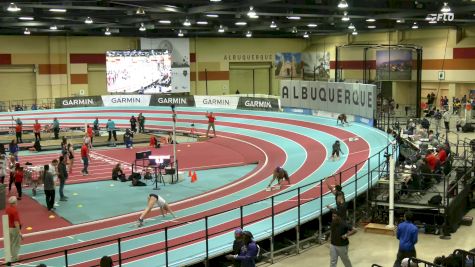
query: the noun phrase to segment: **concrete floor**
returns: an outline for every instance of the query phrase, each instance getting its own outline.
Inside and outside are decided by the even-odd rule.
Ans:
[[[358,267],[369,267],[375,263],[385,267],[391,267],[395,260],[398,248],[398,241],[396,237],[392,236],[369,233],[364,233],[364,229],[358,229],[357,233],[350,237],[349,254],[353,266]],[[435,257],[452,253],[456,249],[460,249],[469,250],[475,248],[475,226],[462,226],[452,235],[450,240],[441,240],[438,235],[424,234],[420,233],[418,242],[416,248],[418,258],[432,262]],[[259,264],[259,266],[286,267],[292,266],[305,267],[330,266],[329,246],[328,242],[320,246],[315,246],[307,249],[298,255],[294,254],[283,258],[277,259],[273,265],[267,263]],[[466,215],[475,216],[475,209],[473,209]],[[337,266],[344,266],[340,260]]]

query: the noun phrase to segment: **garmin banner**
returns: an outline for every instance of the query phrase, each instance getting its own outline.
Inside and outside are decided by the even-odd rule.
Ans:
[[[103,105],[106,107],[117,106],[149,106],[150,102],[151,95],[104,95],[106,96],[102,96]]]
[[[169,106],[173,105],[178,106],[195,106],[195,101],[193,97],[194,96],[186,96],[180,97],[174,96],[154,95],[152,95],[151,98],[150,102],[150,106]]]
[[[272,98],[262,98],[244,97],[240,97],[239,99],[238,108],[241,109],[259,110],[268,111],[279,111],[280,109],[279,103],[278,99]]]
[[[78,97],[56,98],[55,101],[55,108],[64,108],[83,107],[95,107],[102,106],[102,98],[99,96],[78,96]]]
[[[283,80],[280,83],[280,89],[281,105],[285,107],[307,108],[315,110],[319,110],[337,113],[342,113],[361,116],[367,118],[373,118],[374,110],[376,107],[376,86],[356,83],[341,83],[317,81]]]
[[[203,108],[218,108],[237,109],[238,104],[239,100],[239,96],[194,96],[195,103],[196,107]]]

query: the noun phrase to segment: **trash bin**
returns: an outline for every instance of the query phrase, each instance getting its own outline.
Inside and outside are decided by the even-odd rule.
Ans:
[[[0,184],[0,208],[1,210],[5,209],[6,205],[6,187],[8,187],[4,184]]]

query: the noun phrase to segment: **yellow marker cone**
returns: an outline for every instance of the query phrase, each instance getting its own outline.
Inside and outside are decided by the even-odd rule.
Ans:
[[[27,227],[26,230],[31,231],[32,229],[32,227]]]
[[[82,204],[78,204],[77,206],[78,208],[82,208],[84,206]]]
[[[56,217],[54,215],[50,215],[49,217],[50,219],[54,219]]]
[[[114,184],[110,184],[110,187],[114,187],[115,185]]]
[[[74,196],[80,195],[77,193],[73,193]]]

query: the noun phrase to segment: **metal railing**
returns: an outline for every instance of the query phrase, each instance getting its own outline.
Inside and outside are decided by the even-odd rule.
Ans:
[[[322,216],[324,212],[323,201],[323,196],[331,192],[324,190],[324,179],[320,181],[309,183],[265,199],[259,200],[213,214],[208,214],[200,218],[167,226],[163,226],[133,234],[111,237],[101,241],[86,241],[84,245],[78,246],[68,246],[56,251],[44,253],[40,252],[34,253],[42,255],[30,257],[22,257],[21,262],[38,262],[45,261],[52,257],[64,256],[64,264],[66,267],[70,266],[68,257],[71,253],[78,252],[87,248],[99,247],[106,244],[117,244],[117,254],[112,257],[115,263],[121,266],[126,261],[139,258],[148,255],[161,252],[165,254],[165,266],[169,266],[169,251],[193,242],[200,241],[204,241],[206,245],[205,256],[196,262],[203,260],[207,267],[210,257],[219,256],[228,249],[224,249],[221,253],[211,256],[208,244],[210,239],[214,236],[230,232],[238,226],[242,228],[255,222],[271,218],[271,229],[267,229],[271,233],[270,240],[270,260],[273,261],[273,241],[274,237],[277,233],[275,219],[276,215],[296,208],[298,214],[296,223],[297,230],[302,223],[301,218],[301,205],[315,201],[319,201],[320,205],[318,212],[319,229],[318,230],[318,238],[322,237]],[[356,197],[366,192],[366,203],[369,203],[369,190],[373,185],[373,179],[379,179],[380,168],[386,164],[383,156],[391,149],[389,145],[367,159],[353,166],[334,175],[334,177],[342,187],[347,196],[354,198],[353,205],[353,218],[355,218],[356,206]],[[146,247],[146,251],[135,255],[132,250],[126,253],[122,252],[122,243],[126,240],[153,233],[157,234],[159,232],[163,232],[164,236],[163,242]],[[172,242],[175,240],[169,238],[169,230],[195,222],[200,222],[204,223],[205,229],[192,237],[188,237],[185,242]],[[239,218],[225,224],[229,225],[218,231],[209,227],[209,221],[215,217],[224,213],[232,211],[239,211]],[[244,215],[245,208],[252,205],[269,201],[271,203],[270,207],[259,212],[261,214],[254,219],[249,216]],[[286,205],[276,204],[276,199],[287,194],[291,195],[297,201],[285,201]],[[316,189],[319,195],[315,196],[307,196],[312,193],[311,189]],[[370,161],[373,159],[378,162],[377,166],[370,166]],[[365,183],[367,184],[367,188],[357,188]],[[368,169],[362,169],[366,163]],[[8,266],[5,262],[1,266]],[[349,180],[344,181],[343,177]],[[301,197],[305,194],[305,198]]]

